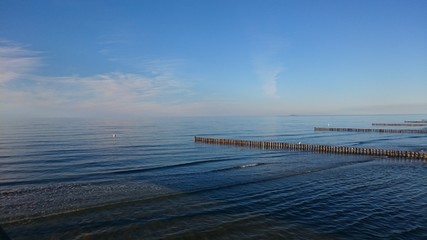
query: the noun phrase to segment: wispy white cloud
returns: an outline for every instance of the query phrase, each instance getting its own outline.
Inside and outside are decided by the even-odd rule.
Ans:
[[[183,59],[167,57],[167,59],[161,58],[156,58],[148,57],[141,53],[136,51],[136,52],[129,51],[128,49],[134,49],[135,45],[140,45],[134,41],[126,34],[118,34],[116,35],[102,36],[98,42],[100,50],[98,52],[108,61],[128,67],[137,72],[144,72],[144,74],[169,76],[173,74],[178,68],[182,67],[185,62]]]
[[[156,112],[156,108],[161,108],[173,104],[180,104],[182,98],[191,93],[182,81],[178,80],[170,69],[178,63],[174,60],[166,61],[146,61],[142,63],[144,68],[148,71],[155,71],[156,74],[120,72],[110,72],[86,76],[47,76],[35,74],[36,68],[42,64],[39,54],[26,48],[22,45],[8,41],[0,41],[0,98],[1,109],[11,112],[36,110],[43,111],[57,112],[61,115],[65,112],[73,112],[77,114],[88,113],[98,113],[102,112],[106,114],[117,112],[130,113],[143,111]]]
[[[106,113],[111,112],[124,112],[122,113],[137,111],[154,105],[159,106],[168,104],[174,102],[182,96],[189,93],[186,87],[181,84],[178,80],[165,78],[148,78],[142,75],[116,72],[89,76],[77,76],[57,77],[33,76],[31,80],[33,83],[30,88],[22,88],[18,90],[2,90],[2,99],[8,99],[8,105],[31,105],[45,109],[65,109],[69,111],[83,112],[88,111],[102,112]]]
[[[265,95],[271,97],[278,98],[279,97],[277,85],[279,80],[279,76],[285,69],[283,65],[281,57],[283,53],[283,49],[284,47],[282,43],[283,42],[276,39],[271,39],[268,41],[260,41],[256,48],[253,61],[254,63],[255,72],[262,83],[262,89]]]
[[[121,58],[119,53],[118,52],[124,51],[123,50],[122,46],[125,46],[130,44],[129,40],[128,39],[127,41],[125,36],[101,36],[99,41],[98,42],[99,49],[98,52],[106,58],[106,60],[114,62],[120,62],[122,57]]]
[[[150,73],[157,76],[161,75],[166,76],[170,76],[174,74],[177,70],[183,66],[185,61],[182,59],[153,59],[139,58],[132,62],[134,62],[134,66],[138,69],[142,69],[150,71]]]
[[[278,97],[277,88],[277,83],[279,74],[282,73],[282,72],[284,68],[280,66],[257,66],[256,68],[256,72],[258,76],[262,81],[262,87],[263,91],[267,96],[272,97]]]
[[[37,52],[31,51],[19,44],[14,42],[0,39],[0,84],[3,84],[13,80],[17,79],[30,72],[40,65],[41,58]]]

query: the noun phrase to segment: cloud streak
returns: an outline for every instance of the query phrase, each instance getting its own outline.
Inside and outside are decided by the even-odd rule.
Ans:
[[[283,71],[284,68],[280,66],[270,66],[272,67],[266,66],[261,65],[256,67],[256,72],[259,78],[261,79],[262,83],[262,87],[264,94],[270,97],[275,97],[275,98],[279,97],[277,93],[277,83],[279,74]]]
[[[269,97],[277,98],[279,97],[277,85],[279,79],[279,75],[284,71],[282,60],[280,57],[283,51],[283,44],[279,41],[275,39],[271,39],[268,41],[261,41],[256,50],[254,56],[254,66],[255,72],[262,83],[262,89],[264,94]]]
[[[0,98],[10,106],[29,105],[45,109],[60,109],[81,112],[89,111],[102,112],[106,113],[110,111],[121,112],[126,113],[141,110],[146,106],[161,105],[176,101],[180,96],[189,92],[179,81],[173,79],[159,78],[148,78],[142,75],[117,72],[82,77],[78,76],[58,77],[33,76],[31,80],[33,83],[30,88],[22,88],[18,90],[4,90],[0,91],[2,95]]]
[[[145,112],[159,112],[158,108],[173,104],[179,104],[183,96],[191,94],[190,90],[169,71],[169,66],[175,64],[174,62],[149,62],[148,66],[156,71],[156,74],[144,74],[120,72],[110,72],[86,76],[46,76],[34,74],[34,70],[41,64],[41,59],[36,52],[28,50],[23,46],[9,41],[0,41],[0,48],[0,102],[1,108],[10,112],[27,111],[45,111],[56,112],[62,116],[65,112],[68,115],[90,113],[107,113],[120,112],[124,113]]]
[[[15,80],[29,73],[40,65],[41,59],[37,52],[31,51],[27,49],[23,46],[19,44],[13,42],[0,39],[0,84],[4,84],[10,81]]]

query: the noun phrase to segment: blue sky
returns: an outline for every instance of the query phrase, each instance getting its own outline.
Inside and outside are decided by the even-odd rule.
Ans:
[[[0,102],[1,114],[13,116],[117,116],[270,115],[305,114],[388,114],[427,113],[427,1],[423,0],[349,0],[345,1],[309,0],[211,0],[196,1],[180,0],[112,1],[61,0],[39,1],[1,0],[0,5]]]

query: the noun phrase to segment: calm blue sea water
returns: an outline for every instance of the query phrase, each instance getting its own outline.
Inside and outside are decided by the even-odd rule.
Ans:
[[[314,132],[312,127],[357,127],[370,128],[372,122],[402,122],[406,120],[427,119],[427,115],[391,116],[243,117],[199,118],[156,118],[127,120],[63,119],[0,120],[0,225],[12,239],[427,239],[427,163],[422,161],[394,159],[380,157],[339,155],[283,150],[268,150],[195,143],[193,136],[202,136],[349,146],[427,151],[427,135],[413,134]]]

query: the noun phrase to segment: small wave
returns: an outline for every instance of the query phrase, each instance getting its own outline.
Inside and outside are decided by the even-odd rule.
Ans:
[[[241,168],[254,167],[260,165],[258,163],[254,163],[252,164],[247,164],[240,166]]]
[[[248,163],[250,164],[246,164],[234,166],[218,169],[213,170],[210,172],[220,172],[224,171],[235,170],[247,168],[255,167],[263,165],[265,165],[268,163]]]
[[[228,161],[239,160],[242,158],[240,157],[233,157],[235,158],[227,157],[223,157],[225,158],[210,159],[197,161],[185,162],[176,164],[160,166],[153,167],[147,168],[127,169],[111,171],[107,172],[103,172],[100,174],[127,174],[143,172],[149,171],[160,170],[170,169],[180,167],[185,167],[204,164],[208,164],[212,163]]]

